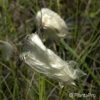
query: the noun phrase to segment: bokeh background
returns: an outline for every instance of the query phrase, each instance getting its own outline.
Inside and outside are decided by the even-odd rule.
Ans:
[[[0,40],[4,40],[14,44],[18,49],[19,50],[15,50],[14,55],[9,61],[4,61],[1,56],[1,52],[0,55],[0,100],[81,100],[79,99],[86,100],[100,100],[100,0],[0,0]],[[66,42],[62,45],[64,46],[58,45],[56,46],[56,50],[54,52],[59,55],[62,59],[67,60],[74,60],[78,62],[80,69],[82,69],[88,75],[76,82],[77,86],[66,85],[63,89],[60,88],[58,82],[54,80],[48,78],[38,73],[31,69],[31,68],[20,61],[19,60],[18,54],[20,53],[20,42],[24,36],[31,33],[36,31],[37,30],[36,25],[35,16],[38,10],[45,7],[49,8],[52,10],[58,13],[66,22],[69,28],[69,32],[71,33],[71,38],[66,38],[64,41]],[[91,95],[85,97],[81,95],[84,94],[88,95],[89,93],[94,94],[95,98]],[[75,96],[70,96],[69,93],[73,93],[74,95]],[[49,47],[50,43],[46,43],[46,46]],[[77,93],[80,94],[79,96],[74,94]]]

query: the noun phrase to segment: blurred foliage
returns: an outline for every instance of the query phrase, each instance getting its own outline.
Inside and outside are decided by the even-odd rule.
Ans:
[[[58,45],[55,47],[57,48],[56,53],[64,59],[67,60],[71,60],[69,59],[76,60],[79,64],[81,69],[85,71],[88,75],[83,79],[78,82],[76,87],[72,86],[64,85],[66,86],[62,89],[60,88],[57,82],[41,75],[38,73],[33,71],[26,65],[18,61],[18,57],[14,58],[12,58],[9,62],[5,62],[1,57],[0,60],[0,100],[81,100],[79,99],[86,100],[99,100],[100,98],[100,0],[0,0],[0,40],[4,40],[9,41],[15,44],[16,46],[19,45],[19,40],[24,36],[31,33],[36,31],[36,26],[35,15],[37,11],[44,7],[47,7],[60,14],[63,19],[65,20],[69,27],[69,31],[71,32],[72,38],[70,39],[65,39],[65,40],[61,42],[60,46]],[[69,93],[75,93],[86,94],[90,93],[96,95],[96,98],[90,97],[86,97],[86,98],[74,96],[73,98],[69,97]],[[20,50],[16,51],[20,53]],[[49,46],[49,44],[46,45]]]

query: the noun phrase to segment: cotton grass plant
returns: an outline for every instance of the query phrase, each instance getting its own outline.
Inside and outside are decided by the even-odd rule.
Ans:
[[[82,76],[86,74],[85,73],[81,71],[78,67],[75,69],[74,66],[76,66],[76,62],[74,61],[70,61],[68,62],[63,60],[58,56],[51,50],[45,47],[45,46],[42,42],[38,35],[35,33],[31,35],[26,38],[24,44],[25,42],[24,47],[24,51],[26,48],[26,51],[22,52],[22,54],[20,56],[23,61],[33,69],[38,72],[44,74],[44,75],[50,77],[50,78],[54,78],[54,79],[59,81],[57,82],[63,82],[70,84],[75,84],[74,81],[76,79],[77,79]]]
[[[81,100],[90,100],[94,99],[94,100],[99,100],[100,98],[100,69],[99,67],[100,63],[99,58],[100,60],[100,34],[99,28],[100,18],[99,13],[100,1],[98,0],[80,0],[82,1],[76,0],[23,0],[12,0],[8,1],[2,0],[0,2],[0,40],[5,40],[5,41],[9,40],[18,46],[18,42],[18,41],[15,40],[19,40],[20,36],[26,35],[30,35],[29,36],[37,30],[36,27],[38,26],[36,22],[36,15],[38,11],[40,12],[42,7],[43,8],[47,8],[55,12],[66,22],[66,20],[68,21],[67,26],[69,30],[68,24],[73,25],[69,28],[73,29],[71,31],[71,39],[67,39],[67,35],[64,41],[62,37],[61,39],[55,39],[61,41],[54,44],[58,46],[57,47],[56,50],[51,47],[49,42],[44,41],[43,39],[47,40],[48,38],[48,34],[45,38],[41,38],[40,34],[38,33],[39,36],[46,48],[51,50],[58,56],[66,62],[68,63],[69,60],[73,60],[77,62],[78,64],[77,68],[79,68],[87,74],[84,78],[85,79],[81,78],[79,80],[75,80],[76,86],[65,84],[63,89],[60,88],[58,84],[58,80],[46,77],[34,70],[28,65],[24,63],[21,62],[23,61],[18,61],[18,59],[9,59],[9,61],[4,62],[4,60],[0,58],[0,100],[67,100]],[[80,97],[82,93],[83,94],[89,94],[87,93],[94,94],[95,98],[91,96],[85,97]],[[71,97],[70,93],[77,94],[78,92],[79,97],[75,96]],[[18,47],[18,52],[22,53],[21,52],[21,49]],[[41,28],[40,26],[40,31],[42,32]],[[44,34],[45,32],[46,28],[45,30],[44,28]],[[1,58],[1,54],[0,52],[0,56]],[[74,65],[73,63],[71,66]],[[54,41],[51,42],[54,43]]]

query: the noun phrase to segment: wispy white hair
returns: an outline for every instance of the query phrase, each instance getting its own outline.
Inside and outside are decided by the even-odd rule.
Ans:
[[[36,16],[36,20],[37,22],[38,28],[42,27],[44,30],[45,31],[46,29],[46,32],[43,33],[50,38],[48,39],[53,38],[54,38],[58,37],[63,38],[67,35],[68,35],[68,28],[64,20],[55,12],[47,8],[42,8],[41,10],[37,12]]]
[[[49,77],[52,78],[56,79],[62,82],[74,82],[72,81],[78,78],[83,75],[84,75],[84,72],[82,71],[77,67],[76,69],[74,68],[76,64],[76,62],[74,61],[70,61],[68,62],[63,60],[58,56],[51,50],[45,47],[45,46],[42,42],[38,35],[36,34],[32,34],[28,36],[25,40],[24,49],[26,49],[20,56],[23,61],[33,69],[38,72],[44,74],[44,75]]]

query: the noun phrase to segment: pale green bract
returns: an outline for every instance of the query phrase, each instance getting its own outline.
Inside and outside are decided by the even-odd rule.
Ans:
[[[8,61],[11,57],[13,53],[13,49],[14,49],[12,45],[8,42],[6,41],[0,40],[0,50],[3,60]]]
[[[75,61],[70,61],[68,62],[63,60],[58,56],[51,50],[46,47],[45,46],[42,42],[38,35],[35,33],[36,34],[32,34],[28,36],[25,40],[24,49],[25,50],[20,56],[23,61],[28,65],[34,69],[36,71],[45,75],[46,76],[48,76],[50,78],[56,79],[60,81],[61,82],[65,82],[72,83],[73,81],[74,80],[86,74],[78,68],[79,67],[75,68],[73,67],[77,64],[76,63]]]

